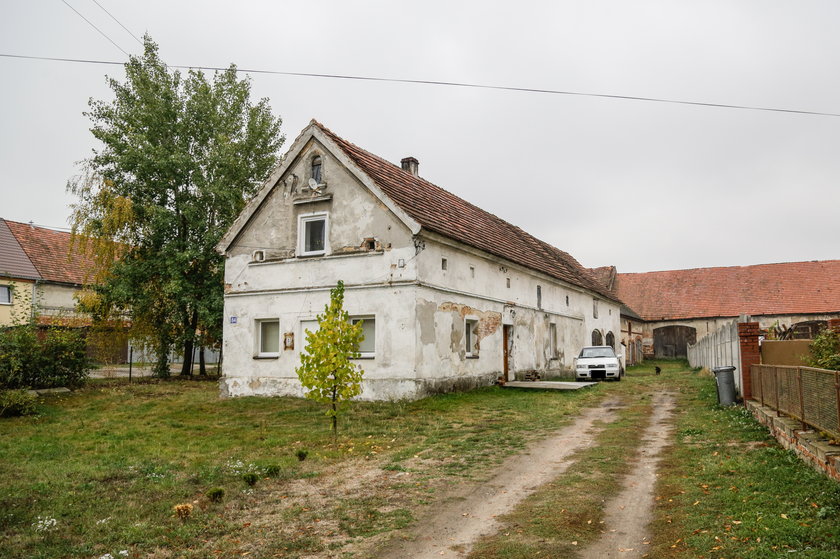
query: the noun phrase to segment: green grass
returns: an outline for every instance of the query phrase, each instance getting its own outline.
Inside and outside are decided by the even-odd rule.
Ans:
[[[365,537],[404,526],[412,517],[406,507],[429,501],[443,478],[479,478],[504,457],[523,448],[528,440],[558,428],[602,395],[601,387],[579,393],[504,390],[494,387],[466,393],[440,395],[419,402],[357,403],[341,418],[338,442],[333,442],[324,410],[308,400],[285,398],[244,398],[219,400],[217,384],[207,382],[102,380],[70,395],[45,399],[36,417],[3,419],[0,423],[0,537],[3,557],[92,557],[127,549],[138,555],[160,548],[184,557],[201,557],[211,547],[218,557],[236,556],[241,547],[233,543],[248,532],[240,521],[249,509],[295,480],[314,479],[345,461],[359,459],[379,463],[392,473],[411,472],[411,500],[394,502],[393,495],[370,495],[359,501],[312,505],[320,518],[339,524],[331,540]],[[280,550],[290,558],[325,545],[317,535],[305,532],[293,537],[286,534]],[[195,512],[187,523],[174,518],[173,505],[195,502]],[[222,504],[211,503],[203,495],[214,487],[224,488],[226,496]],[[250,489],[241,476],[251,470],[265,478]],[[55,527],[38,531],[38,517],[55,519]],[[249,557],[273,556],[267,551],[254,550]],[[274,466],[275,477],[264,476],[267,466]],[[298,450],[308,450],[305,461],[297,459]]]
[[[682,559],[700,557],[758,559],[781,557],[835,558],[840,548],[840,486],[815,472],[778,446],[741,408],[722,409],[715,405],[714,380],[689,371],[683,362],[659,362],[663,374],[653,375],[653,364],[629,368],[626,380],[573,393],[490,388],[411,402],[354,404],[340,420],[338,441],[333,442],[324,410],[310,401],[285,398],[248,398],[220,400],[214,382],[145,380],[131,385],[119,379],[97,381],[73,394],[43,400],[37,417],[0,419],[0,558],[95,557],[128,549],[132,556],[172,557],[297,557],[339,549],[347,542],[374,541],[414,522],[422,505],[432,504],[453,480],[481,481],[507,456],[573,420],[579,410],[608,396],[626,402],[617,421],[606,426],[599,438],[601,445],[581,451],[577,465],[533,495],[506,519],[506,530],[476,547],[477,558],[568,556],[598,535],[604,502],[619,491],[618,478],[631,466],[625,458],[638,445],[638,435],[647,418],[650,393],[666,388],[678,394],[674,444],[664,452],[649,557]],[[331,499],[330,478],[336,470],[352,477],[358,468],[374,468],[374,480],[387,477],[387,484],[362,483],[359,491]],[[173,505],[193,502],[195,511],[186,523],[174,518]],[[321,483],[322,498],[294,495],[296,486]],[[204,494],[217,486],[226,492],[222,503],[211,503]],[[247,487],[241,476],[251,470],[261,475],[255,487]],[[55,519],[55,526],[39,532],[38,519]],[[297,458],[300,449],[308,451],[305,461]]]

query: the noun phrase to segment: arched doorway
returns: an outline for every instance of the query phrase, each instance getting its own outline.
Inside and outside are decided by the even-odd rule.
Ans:
[[[688,326],[679,326],[676,325],[657,328],[653,330],[654,338],[654,358],[683,358],[687,357],[687,345],[696,343],[696,329]]]
[[[597,330],[593,330],[592,335],[592,345],[595,346],[599,346],[603,345],[603,337],[600,331],[596,329]]]

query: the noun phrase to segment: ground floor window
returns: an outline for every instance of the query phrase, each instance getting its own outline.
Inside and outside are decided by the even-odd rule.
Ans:
[[[351,323],[354,324],[361,322],[364,338],[362,342],[358,345],[358,350],[361,358],[375,358],[376,333],[374,316],[356,316],[351,318]]]
[[[279,320],[275,319],[258,320],[258,326],[257,330],[258,336],[258,357],[275,357],[279,356],[280,340],[280,335]]]
[[[478,353],[476,332],[478,321],[473,319],[465,319],[465,341],[466,357],[478,357]]]
[[[11,297],[12,295],[10,286],[0,285],[0,304],[11,304]]]
[[[592,345],[595,346],[599,346],[603,345],[603,338],[602,333],[598,330],[597,329],[592,331]]]

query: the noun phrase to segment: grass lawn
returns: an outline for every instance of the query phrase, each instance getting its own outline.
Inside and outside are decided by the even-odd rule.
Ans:
[[[664,455],[649,557],[837,558],[840,547],[840,486],[816,473],[783,450],[741,408],[721,409],[714,404],[714,380],[687,371],[682,363],[660,363],[664,374],[654,377],[651,367],[631,369],[624,383],[605,383],[577,393],[489,388],[467,393],[442,395],[411,403],[357,403],[340,419],[338,440],[333,442],[324,410],[309,401],[283,398],[247,398],[219,400],[216,383],[197,381],[145,381],[128,385],[124,379],[99,380],[72,395],[44,400],[37,417],[0,419],[0,558],[100,557],[126,550],[129,557],[296,557],[330,552],[362,558],[393,530],[408,525],[454,482],[483,479],[495,464],[537,438],[568,424],[578,411],[607,397],[624,401],[619,420],[605,427],[600,446],[582,450],[583,461],[530,498],[507,518],[508,529],[478,545],[475,557],[565,556],[599,535],[603,501],[618,492],[620,475],[632,467],[631,456],[649,412],[650,392],[667,388],[678,393],[675,442]],[[188,519],[181,522],[172,508],[180,503],[194,506]],[[225,490],[222,502],[212,502],[206,494],[215,487]],[[253,487],[242,478],[250,472],[258,475]]]
[[[596,401],[607,386],[575,393],[504,390],[494,387],[467,393],[442,395],[411,403],[357,403],[340,419],[338,440],[333,443],[324,409],[309,401],[289,398],[244,398],[220,400],[215,382],[146,380],[129,385],[124,379],[94,381],[73,395],[45,399],[38,416],[0,420],[0,557],[41,558],[101,556],[127,550],[131,557],[238,557],[247,552],[249,557],[295,556],[343,546],[345,542],[401,527],[413,520],[415,507],[428,501],[447,481],[479,476],[504,457],[523,448],[527,441],[568,423],[579,409]],[[350,477],[368,475],[370,488],[344,494],[330,486],[330,476],[344,475],[343,464],[352,466]],[[319,499],[294,498],[304,482],[339,496]],[[184,523],[174,516],[174,505],[193,504],[192,516]],[[216,487],[226,492],[221,504],[212,502],[204,495]],[[254,527],[269,509],[277,524]],[[252,487],[242,479],[246,473],[256,473],[260,480]],[[387,484],[376,481],[387,474]]]

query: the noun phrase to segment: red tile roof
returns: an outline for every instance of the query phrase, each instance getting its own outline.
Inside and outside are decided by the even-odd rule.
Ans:
[[[73,284],[83,284],[87,282],[89,272],[93,271],[93,260],[85,255],[80,255],[71,251],[71,233],[12,221],[4,220],[9,229],[43,280]]]
[[[341,138],[319,123],[313,121],[329,138],[333,140],[360,169],[369,176],[390,199],[425,229],[455,240],[574,285],[588,289],[614,300],[616,296],[593,279],[589,272],[567,253],[534,237],[523,230],[439,187]]]
[[[622,300],[646,320],[669,320],[718,317],[736,317],[743,314],[754,315],[819,314],[840,312],[840,260],[769,264],[737,267],[706,268],[642,273],[621,273],[617,275],[615,291]]]

